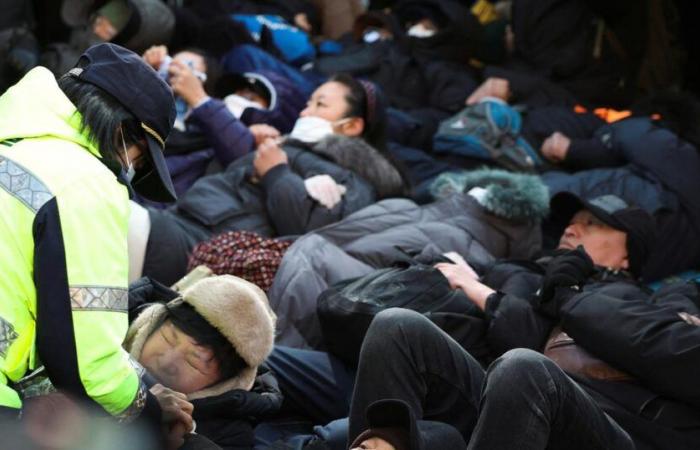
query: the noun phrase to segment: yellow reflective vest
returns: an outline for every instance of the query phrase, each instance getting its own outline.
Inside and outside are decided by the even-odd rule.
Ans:
[[[34,69],[0,98],[0,407],[22,408],[21,394],[14,387],[28,372],[43,364],[53,385],[72,394],[90,399],[120,419],[129,420],[138,415],[146,401],[147,391],[121,345],[128,326],[127,305],[128,261],[126,236],[129,208],[127,189],[99,159],[100,152],[80,128],[81,115],[59,88],[53,76],[46,68]]]

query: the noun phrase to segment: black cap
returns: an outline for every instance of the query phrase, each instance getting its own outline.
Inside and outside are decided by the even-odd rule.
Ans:
[[[171,130],[176,116],[176,111],[172,91],[166,82],[134,52],[115,44],[104,43],[90,47],[81,56],[76,67],[69,71],[70,75],[97,86],[110,94],[135,116],[144,132],[153,166],[151,170],[139,170],[132,182],[132,186],[138,193],[151,200],[161,202],[168,202],[176,200],[176,195],[163,152],[165,141]]]
[[[462,450],[467,448],[464,439],[457,429],[445,423],[431,421],[417,420],[411,407],[404,401],[396,399],[386,399],[373,402],[366,410],[367,423],[371,429],[396,428],[404,430],[408,433],[410,450],[426,450],[439,449]]]
[[[261,74],[253,72],[248,72],[244,73],[228,73],[221,76],[216,83],[214,90],[217,97],[222,98],[239,90],[244,88],[248,88],[267,101],[269,105],[268,109],[273,110],[277,105],[277,92],[273,84],[268,78]]]
[[[626,233],[626,243],[630,273],[639,276],[643,267],[646,262],[654,244],[655,236],[655,223],[653,217],[646,211],[636,206],[630,206],[624,199],[612,194],[596,197],[590,200],[581,198],[571,192],[561,192],[552,197],[550,204],[552,219],[559,228],[563,231],[576,213],[583,209],[590,211],[595,217],[609,226]]]

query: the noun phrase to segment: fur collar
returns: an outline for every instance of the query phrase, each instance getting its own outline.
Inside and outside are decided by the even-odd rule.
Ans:
[[[474,195],[477,201],[489,212],[499,217],[517,222],[542,220],[549,212],[549,194],[547,188],[538,176],[534,175],[519,174],[498,169],[481,169],[472,171],[443,173],[433,182],[430,188],[431,194],[437,199],[445,198],[457,192],[467,192],[476,187],[484,188],[480,194]]]
[[[379,198],[403,196],[403,180],[398,170],[389,160],[376,149],[360,138],[334,134],[327,137],[310,147],[312,152],[326,157],[342,167],[356,173],[373,186]]]
[[[187,395],[190,400],[216,396],[235,389],[250,390],[254,383],[258,367],[267,357],[272,349],[274,338],[275,315],[270,308],[265,293],[252,283],[230,275],[224,275],[206,278],[199,281],[185,291],[182,296],[168,303],[187,302],[213,326],[227,338],[248,365],[238,376],[220,382],[203,390]],[[145,309],[133,322],[129,328],[125,342],[125,347],[133,358],[138,360],[148,337],[162,324],[166,317],[166,306],[162,304],[154,304]]]

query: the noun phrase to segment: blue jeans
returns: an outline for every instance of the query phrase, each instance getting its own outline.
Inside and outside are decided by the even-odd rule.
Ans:
[[[282,407],[281,418],[261,424],[255,430],[256,448],[267,448],[276,442],[284,442],[285,448],[292,449],[301,449],[310,442],[316,439],[323,440],[330,449],[344,450],[347,437],[347,420],[355,377],[354,370],[347,367],[336,358],[325,352],[298,349],[276,345],[265,363],[275,374],[285,399]]]

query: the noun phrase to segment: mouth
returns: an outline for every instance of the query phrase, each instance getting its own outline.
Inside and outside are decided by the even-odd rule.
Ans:
[[[558,249],[567,249],[571,250],[575,248],[574,247],[569,241],[565,240],[561,240],[559,244]]]

